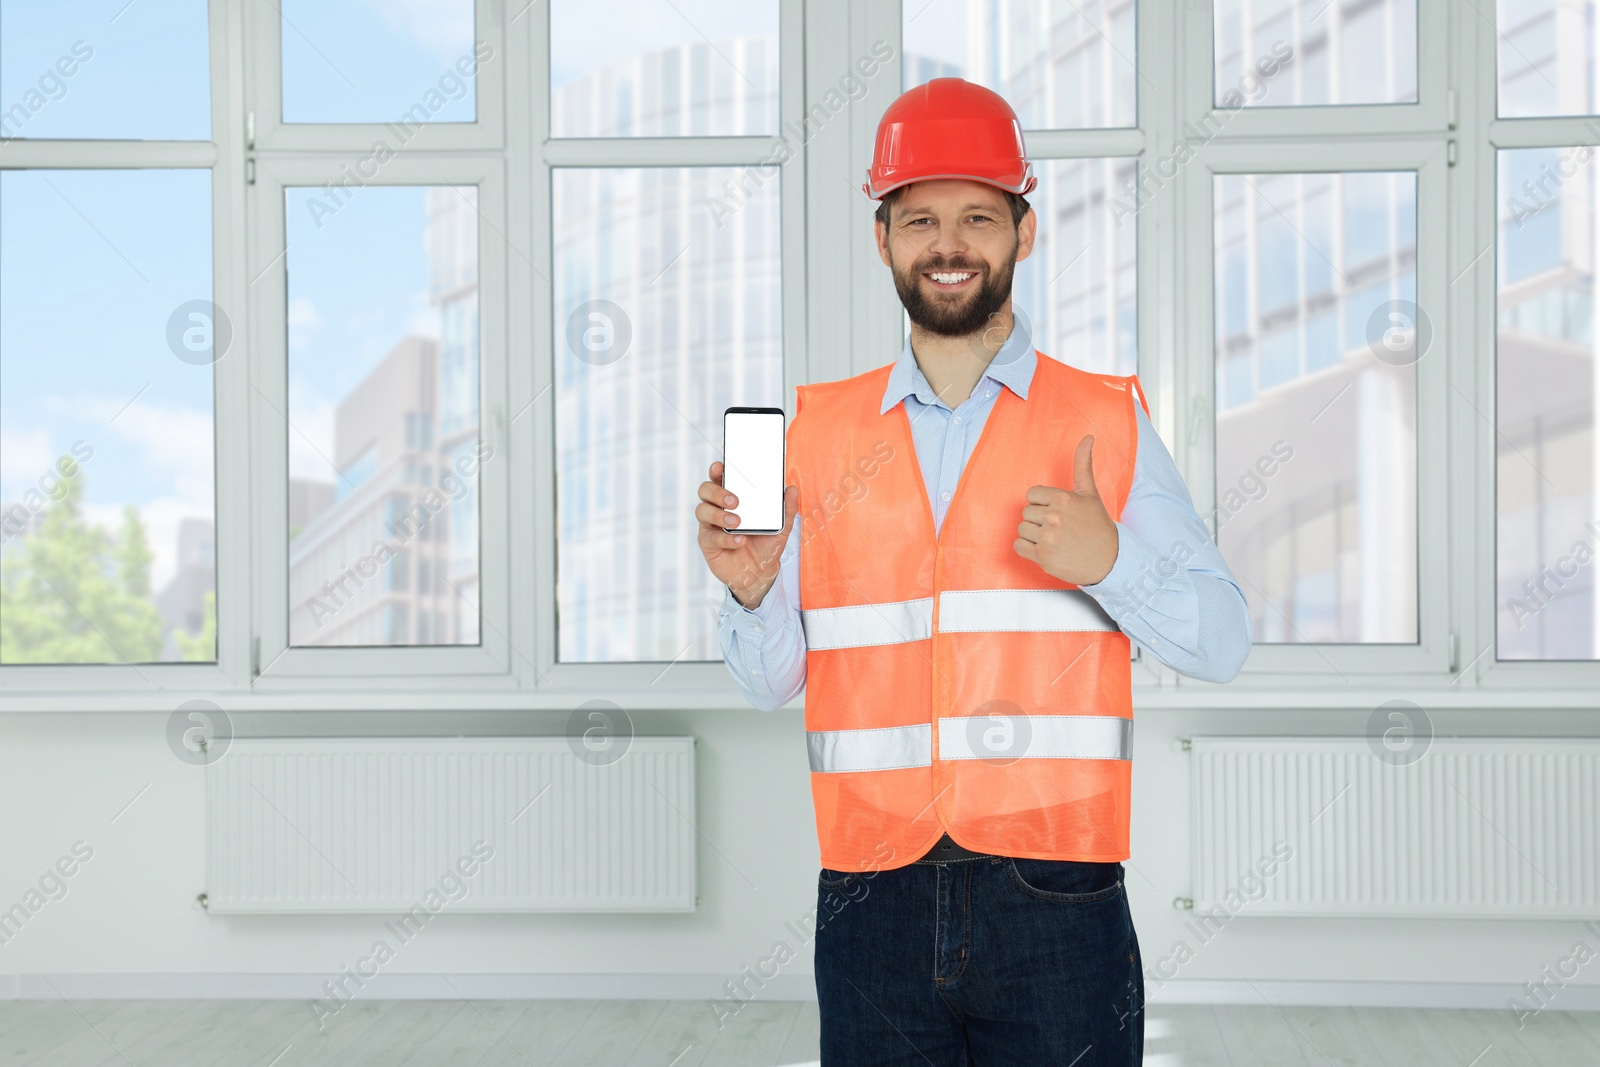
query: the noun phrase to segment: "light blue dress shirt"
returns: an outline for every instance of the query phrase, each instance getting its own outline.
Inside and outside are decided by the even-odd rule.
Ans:
[[[1118,552],[1111,570],[1101,582],[1079,587],[1093,597],[1135,644],[1181,674],[1216,683],[1235,678],[1249,652],[1252,643],[1246,599],[1197,513],[1172,458],[1142,409],[1136,404],[1137,448],[1133,481],[1117,526]],[[1000,388],[1008,388],[1025,401],[1038,362],[1024,314],[1015,314],[1013,330],[968,398],[953,409],[937,396],[915,360],[909,339],[889,375],[881,410],[885,413],[903,401],[938,531]],[[781,555],[779,578],[753,611],[743,606],[726,590],[719,612],[719,635],[726,666],[751,704],[770,711],[792,700],[803,689],[806,665],[799,592],[799,524],[796,520]],[[1026,500],[1017,500],[1018,523]],[[1076,440],[1060,446],[1073,451]]]

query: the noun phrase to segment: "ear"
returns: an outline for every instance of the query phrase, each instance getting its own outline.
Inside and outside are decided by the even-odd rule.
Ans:
[[[1036,237],[1037,217],[1031,205],[1028,210],[1018,224],[1018,247],[1016,257],[1018,262],[1027,258],[1031,252]]]

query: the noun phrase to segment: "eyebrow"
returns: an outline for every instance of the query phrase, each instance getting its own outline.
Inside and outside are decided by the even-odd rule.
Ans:
[[[990,204],[977,202],[970,202],[962,206],[959,210],[966,211],[976,208],[982,210],[994,212],[1000,210]],[[902,209],[902,214],[909,214],[921,211],[932,211],[931,207],[923,205],[912,207],[906,207]]]

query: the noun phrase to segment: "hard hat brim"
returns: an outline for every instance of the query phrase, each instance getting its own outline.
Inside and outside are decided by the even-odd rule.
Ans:
[[[1019,195],[1025,195],[1036,187],[1037,179],[1030,161],[1025,167],[1021,180],[1015,183],[1009,183],[995,178],[967,173],[938,173],[909,175],[902,179],[891,181],[876,190],[872,186],[872,173],[870,167],[867,173],[867,179],[862,185],[862,190],[869,200],[880,200],[895,189],[920,181],[952,179],[980,182]]]

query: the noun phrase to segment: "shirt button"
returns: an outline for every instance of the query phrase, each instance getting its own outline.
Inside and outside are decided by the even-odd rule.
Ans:
[[[958,415],[956,415],[953,420],[955,424],[959,424],[962,422],[962,418]]]
[[[749,672],[754,676],[762,676],[762,671],[753,667]]]
[[[942,500],[946,501],[950,500],[951,494],[948,492],[944,492],[942,495]]]
[[[763,633],[764,631],[763,623],[757,622],[752,625],[753,631],[757,633]]]

